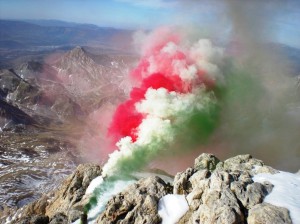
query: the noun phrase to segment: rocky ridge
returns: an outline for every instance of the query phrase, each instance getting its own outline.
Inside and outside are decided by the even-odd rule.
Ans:
[[[185,195],[189,208],[188,212],[177,223],[203,224],[222,223],[230,224],[245,223],[251,224],[266,223],[292,223],[288,210],[263,202],[264,198],[272,191],[273,186],[268,181],[262,184],[252,181],[253,175],[260,173],[277,173],[278,171],[249,155],[241,155],[221,161],[211,154],[201,154],[195,161],[195,165],[176,175],[172,185],[166,183],[161,178],[153,176],[141,179],[109,200],[104,211],[97,217],[97,223],[161,223],[161,218],[158,214],[158,201],[165,195],[171,193]],[[47,195],[35,202],[15,212],[11,212],[3,215],[7,217],[14,215],[14,219],[10,220],[10,223],[70,223],[80,217],[84,220],[83,205],[89,200],[89,196],[84,193],[91,180],[101,174],[100,166],[90,165],[80,165],[77,169],[64,183],[58,190]]]

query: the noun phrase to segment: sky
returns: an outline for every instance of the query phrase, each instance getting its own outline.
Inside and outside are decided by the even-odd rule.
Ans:
[[[0,0],[0,19],[53,19],[81,23],[86,23],[109,27],[137,29],[151,29],[158,26],[167,25],[195,26],[203,30],[209,30],[217,35],[226,35],[231,26],[231,16],[228,10],[228,6],[234,2],[243,0],[138,0]],[[300,48],[300,0],[251,0],[250,2],[256,3],[255,7],[249,10],[254,18],[259,16],[262,19],[258,22],[265,24],[264,29],[275,42],[280,42],[295,47]],[[264,13],[259,15],[256,11],[261,11]]]

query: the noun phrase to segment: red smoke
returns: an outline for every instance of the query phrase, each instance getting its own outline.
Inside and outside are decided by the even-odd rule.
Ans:
[[[164,88],[168,90],[168,91],[172,91],[183,92],[183,82],[178,75],[172,77],[168,77],[160,73],[156,73],[144,79],[142,85],[141,89],[146,91],[150,87],[154,89]]]
[[[169,42],[178,43],[180,39],[178,35],[171,34],[173,35],[163,35],[155,41],[150,41],[144,56],[140,61],[138,65],[131,73],[131,78],[140,83],[140,86],[132,89],[130,93],[130,99],[118,106],[114,115],[110,126],[108,130],[108,136],[112,138],[113,142],[116,143],[121,137],[130,136],[134,142],[137,138],[137,128],[142,121],[144,116],[135,110],[135,104],[144,98],[147,90],[150,87],[154,89],[163,88],[167,89],[168,91],[185,92],[185,87],[183,82],[179,76],[173,73],[172,64],[175,59],[184,59],[185,55],[181,52],[178,51],[171,55],[167,53],[161,53],[161,51]],[[149,75],[150,64],[148,59],[151,57],[159,72],[155,72]],[[160,30],[161,34],[166,34],[167,30]]]
[[[136,111],[135,106],[134,106],[137,101],[133,99],[129,99],[124,103],[118,106],[114,115],[113,118],[112,122],[108,130],[108,135],[114,139],[111,140],[113,140],[115,144],[119,139],[126,136],[130,136],[134,142],[137,138],[137,136],[136,129],[142,121],[143,117],[143,115]]]
[[[110,126],[108,134],[113,138],[114,143],[118,141],[121,137],[130,136],[134,142],[137,138],[137,134],[136,130],[138,126],[139,126],[143,119],[143,115],[135,110],[135,103],[139,102],[140,100],[144,99],[146,91],[150,88],[156,89],[163,88],[167,89],[169,91],[184,92],[183,82],[178,75],[170,77],[164,75],[159,73],[156,73],[144,79],[142,83],[141,87],[137,88],[138,87],[133,88],[130,93],[130,99],[123,103],[118,106],[114,115],[113,120]]]
[[[211,88],[214,83],[206,77],[206,73],[201,70],[197,70],[197,83],[185,80],[185,81],[180,77],[176,68],[176,63],[184,63],[183,65],[187,68],[191,62],[183,50],[179,49],[178,45],[180,41],[179,35],[171,34],[170,30],[160,29],[148,38],[146,45],[144,48],[144,54],[137,66],[130,74],[130,78],[135,82],[137,87],[135,87],[131,90],[129,99],[117,108],[110,126],[108,130],[108,136],[111,137],[114,143],[118,142],[122,138],[127,136],[131,137],[133,142],[137,140],[138,136],[137,129],[145,117],[146,116],[138,112],[135,107],[136,103],[144,99],[146,93],[149,88],[157,89],[164,88],[169,91],[174,91],[178,93],[186,93],[192,90],[192,85],[204,84]]]

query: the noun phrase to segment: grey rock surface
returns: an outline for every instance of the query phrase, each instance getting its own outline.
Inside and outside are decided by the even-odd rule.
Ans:
[[[217,165],[220,161],[218,158],[211,154],[204,153],[195,159],[194,168],[198,170],[200,169],[204,169],[213,170],[215,169]]]
[[[68,220],[67,216],[63,213],[57,213],[57,215],[56,213],[52,219],[51,219],[49,224],[67,224],[69,223]]]
[[[260,224],[262,223],[267,224],[292,224],[291,218],[290,218],[288,210],[285,208],[279,207],[266,203],[261,203],[263,204],[258,204],[250,209],[248,219],[247,217],[248,224]]]
[[[263,184],[253,182],[252,178],[254,174],[263,172],[272,173],[279,172],[270,167],[264,166],[263,162],[254,158],[250,155],[240,155],[221,162],[211,154],[201,154],[195,161],[194,167],[188,169],[184,172],[179,173],[175,176],[174,183],[174,193],[185,194],[190,207],[189,211],[181,219],[179,223],[189,223],[194,224],[199,223],[203,224],[224,223],[232,224],[241,223],[246,223],[249,211],[257,205],[262,203],[265,196],[271,192],[273,186],[267,182]]]

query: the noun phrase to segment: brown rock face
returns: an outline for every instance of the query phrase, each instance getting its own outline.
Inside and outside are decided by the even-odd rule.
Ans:
[[[66,214],[74,208],[84,206],[80,202],[84,195],[86,190],[90,183],[93,179],[101,174],[101,169],[98,165],[86,164],[84,165],[79,165],[77,169],[65,182],[59,190],[55,193],[54,197],[51,201],[47,207],[46,211],[46,215],[50,217],[57,213],[61,212]]]

